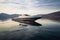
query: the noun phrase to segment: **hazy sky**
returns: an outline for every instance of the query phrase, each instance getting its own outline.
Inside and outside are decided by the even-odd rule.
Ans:
[[[0,14],[2,12],[11,14],[15,13],[22,14],[41,14],[50,13],[56,11],[60,11],[60,0],[0,0]]]

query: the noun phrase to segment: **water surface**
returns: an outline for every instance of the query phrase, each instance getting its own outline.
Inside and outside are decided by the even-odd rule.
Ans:
[[[29,25],[27,26],[23,26],[23,24],[21,25],[19,25],[20,23],[13,21],[11,19],[4,21],[0,21],[0,40],[60,40],[60,23],[58,22],[46,19],[40,19],[35,21],[39,23],[43,25],[41,26],[33,26]]]

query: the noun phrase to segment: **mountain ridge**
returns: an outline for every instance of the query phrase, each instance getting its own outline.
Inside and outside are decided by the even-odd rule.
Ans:
[[[4,13],[0,13],[0,20],[5,20],[16,17],[21,16],[18,14],[10,14],[12,15]]]
[[[42,19],[48,19],[53,20],[60,21],[60,11],[55,12],[51,13],[50,13],[43,16]]]

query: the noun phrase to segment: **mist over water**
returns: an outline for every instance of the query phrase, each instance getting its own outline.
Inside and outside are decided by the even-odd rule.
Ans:
[[[0,21],[0,40],[59,40],[60,38],[60,23],[50,20],[44,19],[42,19],[37,20],[35,21],[39,23],[43,25],[41,26],[33,26],[29,25],[27,26],[23,26],[23,24],[21,25],[19,25],[20,23],[13,21],[11,19],[4,21]]]

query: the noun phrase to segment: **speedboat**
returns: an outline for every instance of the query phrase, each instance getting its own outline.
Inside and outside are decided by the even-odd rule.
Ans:
[[[43,18],[40,16],[34,15],[36,16],[20,16],[19,18],[15,18],[11,20],[21,23],[29,24],[30,25],[37,25],[35,26],[42,25],[36,22],[34,22],[38,19]]]

